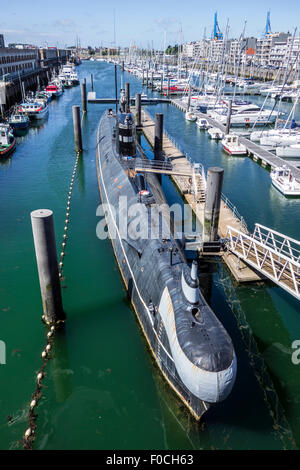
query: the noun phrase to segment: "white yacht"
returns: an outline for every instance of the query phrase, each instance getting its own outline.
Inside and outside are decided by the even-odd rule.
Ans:
[[[293,176],[291,170],[285,165],[280,166],[282,167],[277,167],[272,171],[270,175],[273,186],[286,196],[300,196],[300,182]]]
[[[296,135],[300,135],[299,131],[295,130],[287,129],[267,129],[269,130],[252,131],[250,135],[250,140],[255,142],[259,142],[262,138],[269,137],[277,136]]]
[[[207,119],[203,118],[198,118],[196,122],[196,123],[198,127],[198,128],[206,130],[210,128],[211,126],[208,121]]]
[[[278,146],[276,149],[276,154],[278,157],[285,158],[295,158],[300,159],[300,143],[296,144],[294,144],[286,146]]]
[[[241,106],[237,109],[233,109],[231,117],[231,126],[249,126],[254,124],[258,125],[273,124],[277,118],[280,112],[266,109],[261,111],[257,105],[252,104],[250,105]],[[216,113],[209,113],[214,119],[223,124],[226,124],[227,118],[227,112],[225,109],[222,114]]]
[[[213,128],[208,129],[208,133],[210,138],[214,140],[220,140],[224,139],[225,134],[220,129],[216,127],[211,127]]]
[[[260,138],[260,143],[261,145],[270,146],[281,146],[292,145],[300,143],[300,135],[297,131],[297,133],[288,132],[290,133],[279,134],[279,133],[272,135],[268,136],[264,136]]]
[[[240,143],[239,138],[237,135],[233,134],[228,134],[226,135],[225,135],[221,142],[223,147],[224,151],[233,156],[245,155],[247,154],[247,150],[245,146],[244,145]]]
[[[58,77],[63,83],[67,81],[71,81],[73,85],[78,84],[79,82],[78,76],[74,66],[73,64],[68,64],[64,65]]]

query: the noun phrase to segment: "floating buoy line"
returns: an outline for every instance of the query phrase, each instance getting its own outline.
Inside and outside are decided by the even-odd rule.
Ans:
[[[59,321],[52,324],[47,324],[48,330],[46,337],[46,344],[41,354],[43,361],[42,365],[36,376],[36,387],[30,401],[28,416],[29,420],[28,427],[24,433],[22,441],[23,449],[26,450],[32,450],[36,435],[37,421],[37,417],[36,408],[42,396],[42,389],[43,387],[42,382],[46,375],[45,369],[47,364],[47,361],[52,358],[51,352],[53,344],[53,340],[56,332],[64,323],[64,321]],[[63,273],[64,259],[67,241],[67,233],[69,225],[71,200],[73,188],[81,152],[77,152],[76,157],[68,193],[67,201],[66,214],[61,253],[60,252],[59,271],[59,276],[61,281],[65,280]],[[45,323],[45,318],[43,314],[42,319]]]

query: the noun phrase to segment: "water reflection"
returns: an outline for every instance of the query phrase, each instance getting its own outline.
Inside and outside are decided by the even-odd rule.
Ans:
[[[66,331],[65,327],[58,330],[55,335],[53,342],[53,357],[50,362],[51,370],[51,375],[53,379],[54,386],[56,398],[56,401],[59,403],[66,401],[68,397],[72,394],[72,383],[71,379],[73,373],[70,367],[68,352]]]

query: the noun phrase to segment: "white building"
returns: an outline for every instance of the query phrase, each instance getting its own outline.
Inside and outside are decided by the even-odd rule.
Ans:
[[[204,40],[200,40],[202,41],[196,41],[184,44],[182,49],[183,53],[186,57],[193,58],[199,58],[204,59],[207,55],[208,45],[208,41]]]
[[[300,35],[296,37],[295,37],[293,42],[293,40],[292,36],[289,36],[287,40],[287,48],[289,52],[291,49],[290,61],[290,65],[294,65],[294,68],[300,69]]]
[[[257,63],[263,66],[270,65],[270,61],[271,53],[272,49],[277,45],[282,45],[286,44],[287,39],[289,35],[285,33],[271,33],[265,37],[257,39],[256,52],[256,59]]]

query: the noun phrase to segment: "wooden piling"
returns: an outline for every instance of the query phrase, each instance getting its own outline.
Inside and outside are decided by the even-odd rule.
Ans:
[[[39,278],[43,307],[44,320],[48,324],[52,324],[65,319],[65,314],[63,310],[61,291],[56,250],[53,216],[53,211],[46,209],[41,209],[31,212],[31,219],[34,242]]]
[[[155,129],[154,150],[154,158],[156,159],[160,159],[163,146],[163,113],[156,113],[155,116]]]
[[[207,186],[205,204],[204,214],[203,235],[203,241],[208,242],[217,241],[220,210],[223,177],[224,171],[222,168],[216,167],[209,167],[207,173]]]
[[[87,111],[87,99],[86,84],[86,80],[84,80],[84,81],[81,85],[81,93],[82,109],[83,113],[86,113]]]
[[[141,127],[141,94],[137,92],[135,100],[136,116],[136,125],[137,127]]]
[[[73,122],[74,132],[75,148],[76,152],[78,152],[82,151],[82,137],[81,130],[80,111],[80,107],[78,106],[72,106]]]
[[[94,91],[93,76],[93,74],[91,74],[91,91]]]

